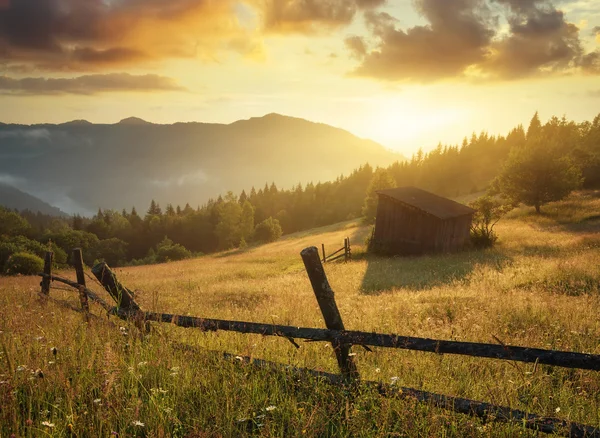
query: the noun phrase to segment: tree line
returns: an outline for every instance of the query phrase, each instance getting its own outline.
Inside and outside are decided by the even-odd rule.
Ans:
[[[373,222],[377,203],[376,190],[398,186],[415,186],[442,196],[451,197],[488,190],[490,194],[501,196],[513,204],[523,202],[539,211],[544,203],[559,199],[582,185],[587,188],[600,187],[600,115],[592,120],[579,123],[554,116],[543,125],[536,113],[525,130],[521,124],[504,136],[491,136],[485,132],[465,138],[461,145],[439,145],[428,153],[418,152],[408,161],[396,162],[385,168],[374,168],[367,163],[347,175],[340,175],[335,181],[299,184],[289,189],[280,189],[273,183],[236,194],[229,192],[198,207],[165,205],[152,201],[147,210],[141,214],[135,209],[119,211],[106,209],[89,218],[76,215],[69,220],[25,212],[0,211],[0,269],[18,249],[38,255],[50,242],[58,263],[67,263],[67,253],[74,247],[82,248],[87,265],[103,258],[109,265],[142,264],[182,259],[196,255],[277,240],[281,235],[362,217],[368,222]]]

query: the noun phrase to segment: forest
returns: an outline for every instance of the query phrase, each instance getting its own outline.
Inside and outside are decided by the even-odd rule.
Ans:
[[[69,251],[76,246],[82,248],[85,262],[90,265],[101,259],[114,266],[146,264],[184,259],[192,256],[277,240],[281,235],[361,217],[371,221],[376,207],[374,190],[396,186],[415,186],[449,198],[483,191],[502,196],[515,205],[520,202],[533,206],[539,211],[544,203],[561,198],[578,187],[595,188],[600,187],[600,114],[591,121],[579,123],[554,116],[543,125],[536,112],[526,129],[520,124],[504,136],[492,136],[486,133],[474,134],[459,145],[440,145],[426,154],[420,150],[408,161],[396,162],[386,168],[377,168],[364,164],[347,175],[340,175],[335,181],[299,183],[290,189],[281,189],[273,182],[236,194],[231,191],[198,207],[167,204],[162,206],[153,200],[146,211],[101,209],[92,217],[73,216],[70,220],[26,211],[0,210],[0,267],[5,266],[15,253],[25,253],[42,256],[50,244],[55,254],[55,264],[62,265],[69,263]]]

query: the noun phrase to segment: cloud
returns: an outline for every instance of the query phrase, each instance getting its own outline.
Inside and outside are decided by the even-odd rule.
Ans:
[[[430,24],[423,26],[417,26],[404,30],[397,28],[395,20],[389,14],[372,12],[365,14],[366,23],[376,41],[376,46],[373,50],[364,52],[364,47],[352,44],[352,40],[347,39],[345,44],[350,45],[353,55],[362,58],[362,63],[354,73],[360,76],[369,76],[381,79],[397,80],[406,79],[418,81],[427,81],[459,75],[470,65],[482,62],[486,56],[494,34],[489,10],[483,2],[476,0],[418,0],[417,5],[419,11]]]
[[[235,0],[9,0],[0,3],[0,60],[15,66],[32,64],[38,69],[50,70],[91,71],[105,68],[171,58],[195,57],[210,58],[222,50],[228,50],[229,39],[244,37],[250,39],[254,37],[249,30],[242,26],[236,16]]]
[[[386,0],[264,0],[260,5],[264,21],[264,28],[268,32],[288,33],[286,32],[314,33],[324,30],[336,28],[350,24],[359,11],[372,9],[384,4]]]
[[[100,74],[86,75],[73,78],[37,78],[33,77],[18,79],[0,75],[0,93],[15,95],[40,95],[63,94],[78,94],[89,95],[104,92],[127,91],[181,91],[185,89],[180,86],[171,78],[152,74],[142,75],[133,75],[125,73],[114,73],[110,74]]]
[[[352,74],[389,81],[404,81],[429,82],[451,78],[467,78],[493,80],[509,80],[542,75],[571,73],[579,70],[592,74],[600,74],[599,52],[585,54],[580,38],[578,27],[566,20],[563,12],[557,9],[550,0],[415,0],[416,7],[429,24],[404,29],[398,28],[396,20],[386,13],[365,12],[365,20],[371,34],[368,43],[352,37],[346,39],[346,45],[353,56],[359,59],[360,63]]]

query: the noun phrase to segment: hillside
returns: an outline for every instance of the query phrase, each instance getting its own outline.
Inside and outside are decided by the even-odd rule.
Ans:
[[[0,205],[11,209],[15,209],[20,211],[29,210],[35,213],[39,212],[43,214],[55,216],[68,216],[64,212],[57,208],[52,206],[36,197],[7,184],[0,183]]]
[[[273,181],[280,187],[290,187],[300,182],[332,180],[368,162],[374,165],[386,165],[403,158],[374,142],[361,139],[341,129],[300,119],[273,114],[236,122],[228,125],[201,123],[151,124],[133,116],[113,125],[92,124],[85,121],[76,121],[60,125],[0,125],[0,175],[21,181],[29,187],[40,186],[47,190],[45,201],[69,211],[95,212],[98,207],[116,209],[136,207],[144,211],[152,198],[161,203],[198,205],[229,190],[236,192],[255,186],[259,188]]]
[[[283,338],[225,332],[204,333],[163,324],[140,343],[135,325],[122,323],[92,303],[94,317],[88,325],[81,317],[77,292],[52,289],[49,303],[38,305],[39,277],[11,277],[0,283],[0,334],[2,338],[0,436],[44,430],[63,437],[72,426],[74,435],[117,433],[121,436],[306,436],[310,437],[401,436],[542,436],[516,425],[488,422],[408,400],[382,398],[372,391],[361,391],[349,400],[342,391],[312,380],[303,382],[272,370],[255,371],[234,359],[232,364],[210,349],[333,372],[338,368],[330,346],[322,342],[299,342],[299,349]],[[299,254],[304,247],[324,243],[332,248],[349,235],[358,258],[350,263],[330,263],[324,266],[347,329],[452,340],[509,344],[598,354],[600,261],[600,192],[577,193],[564,201],[548,205],[544,216],[533,214],[531,207],[516,210],[498,224],[500,239],[495,249],[437,256],[402,258],[373,258],[361,256],[360,244],[369,229],[350,222],[291,235],[277,243],[162,265],[117,269],[119,280],[136,292],[136,299],[144,309],[205,317],[312,327],[325,327]],[[599,373],[532,364],[379,348],[370,353],[357,346],[353,347],[361,378],[495,403],[551,417],[598,426]],[[90,287],[109,299],[99,286],[89,282]],[[74,280],[73,270],[59,273]]]

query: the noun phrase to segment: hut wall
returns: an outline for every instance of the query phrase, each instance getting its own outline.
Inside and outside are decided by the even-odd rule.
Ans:
[[[419,254],[429,252],[454,252],[462,249],[468,241],[472,216],[466,215],[442,220],[407,204],[389,198],[385,196],[380,196],[377,211],[374,239],[387,251],[398,254]]]
[[[436,246],[436,238],[440,224],[440,220],[413,207],[384,197],[380,197],[378,206],[374,240],[386,246],[389,251],[401,254],[418,254],[434,250]]]

